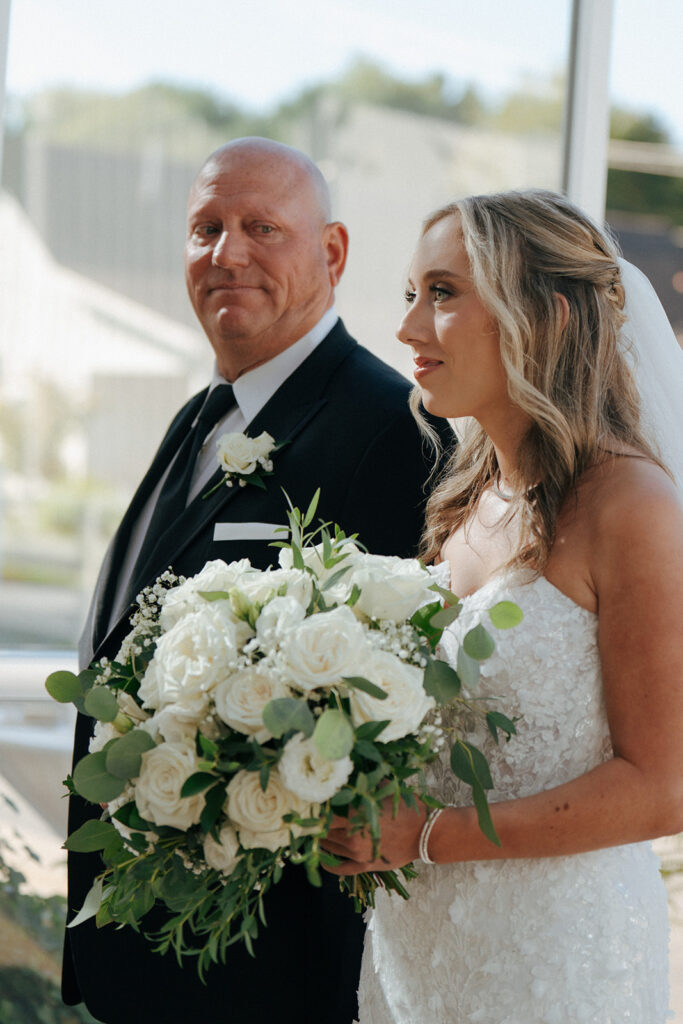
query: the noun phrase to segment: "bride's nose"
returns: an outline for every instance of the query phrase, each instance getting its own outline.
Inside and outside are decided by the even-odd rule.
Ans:
[[[414,301],[407,307],[396,331],[396,336],[399,341],[407,345],[418,346],[425,341],[424,331],[418,309]]]

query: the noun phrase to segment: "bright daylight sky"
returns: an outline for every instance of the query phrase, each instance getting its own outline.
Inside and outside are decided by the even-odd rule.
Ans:
[[[389,70],[410,78],[441,70],[461,84],[474,79],[482,91],[492,96],[518,83],[523,74],[546,77],[564,66],[568,36],[569,0],[375,0],[195,0],[67,0],[12,0],[7,83],[9,93],[23,95],[47,86],[66,84],[123,91],[154,78],[204,86],[253,109],[266,108],[283,96],[292,97],[301,86],[336,76],[359,52],[382,62]],[[683,145],[683,60],[683,0],[616,0],[616,25],[611,74],[613,100],[637,109],[657,111],[679,145]]]

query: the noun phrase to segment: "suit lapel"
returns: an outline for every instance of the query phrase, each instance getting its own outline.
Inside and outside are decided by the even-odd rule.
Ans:
[[[324,340],[294,373],[286,379],[269,401],[245,429],[252,438],[265,430],[279,443],[294,443],[297,436],[313,419],[326,402],[325,391],[337,368],[357,344],[347,333],[340,319]],[[216,516],[218,512],[250,488],[230,487],[220,487],[208,498],[198,495],[162,536],[135,580],[134,594],[155,580]],[[201,404],[200,400],[173,432],[174,442],[170,447],[170,431],[140,489],[145,485],[164,449],[173,455]],[[130,614],[130,606],[124,612],[111,632],[119,632]],[[207,485],[204,494],[221,481],[222,472],[218,469]],[[146,493],[148,497],[170,457],[167,453],[161,468]]]

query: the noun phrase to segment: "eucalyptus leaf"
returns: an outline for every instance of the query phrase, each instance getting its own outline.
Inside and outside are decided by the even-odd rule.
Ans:
[[[106,769],[111,775],[123,780],[136,777],[140,773],[142,753],[153,748],[155,743],[151,736],[143,730],[137,729],[129,732],[109,746],[106,752]]]
[[[347,715],[339,709],[328,709],[318,718],[313,734],[314,742],[320,754],[330,760],[338,760],[349,754],[354,744],[354,732],[352,724]]]
[[[467,784],[473,787],[478,784],[485,789],[490,789],[493,785],[488,764],[485,757],[476,747],[461,740],[456,740],[451,751],[451,767],[455,775]]]
[[[501,712],[491,711],[486,713],[487,726],[497,744],[498,740],[498,728],[506,735],[506,739],[509,740],[511,736],[516,734],[516,728],[515,723]]]
[[[433,614],[429,620],[432,627],[438,629],[444,629],[459,617],[461,606],[459,605],[450,605],[444,608],[440,607],[438,611]]]
[[[457,670],[463,685],[470,689],[474,688],[479,680],[480,672],[479,662],[469,656],[463,647],[459,647],[457,658]]]
[[[98,912],[102,903],[103,885],[102,878],[97,878],[86,896],[83,904],[80,910],[74,918],[68,923],[67,927],[72,928],[77,926],[95,916]]]
[[[508,629],[517,626],[523,619],[523,613],[520,607],[516,603],[509,601],[500,601],[489,610],[489,616],[494,626],[499,629]]]
[[[480,624],[468,631],[463,640],[463,647],[468,655],[478,661],[483,661],[490,657],[495,649],[495,643],[490,633]]]
[[[263,710],[262,716],[264,724],[275,738],[279,738],[289,731],[302,732],[306,737],[310,737],[314,731],[315,719],[306,701],[294,698],[276,698],[268,703]]]
[[[477,813],[479,827],[482,832],[491,842],[500,847],[501,843],[493,824],[489,807],[484,789],[477,782],[472,786],[474,803]]]
[[[100,751],[85,756],[75,767],[73,774],[73,781],[77,792],[87,800],[94,803],[105,803],[119,796],[125,787],[126,780],[115,776],[108,772],[106,765],[108,752]]]
[[[434,698],[438,704],[445,704],[458,696],[461,686],[461,681],[456,671],[446,663],[439,660],[433,659],[428,662],[424,675],[424,688],[426,693]]]
[[[78,852],[91,852],[105,849],[114,837],[118,837],[117,831],[111,823],[93,819],[87,821],[68,837],[64,845],[67,850]]]
[[[51,673],[47,678],[45,682],[45,686],[50,696],[56,701],[60,703],[70,703],[81,697],[83,692],[80,681],[74,673],[65,670]]]
[[[354,689],[358,689],[379,700],[383,700],[387,699],[388,695],[384,690],[364,677],[356,676],[349,677],[345,676],[343,680],[347,685]]]
[[[118,704],[115,696],[113,692],[105,686],[101,685],[97,685],[92,687],[86,694],[84,700],[85,709],[88,715],[102,722],[112,722],[116,717],[119,712]]]
[[[444,588],[434,582],[428,589],[438,594],[448,606],[456,605],[460,604],[460,598],[449,590]]]

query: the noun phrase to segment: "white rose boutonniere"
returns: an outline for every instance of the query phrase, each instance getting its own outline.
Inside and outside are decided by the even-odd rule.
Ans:
[[[252,438],[243,433],[225,433],[218,438],[216,451],[218,464],[225,476],[220,483],[232,488],[236,480],[241,487],[250,484],[265,489],[264,477],[272,475],[273,469],[272,455],[285,444],[277,444],[272,436],[264,431],[258,437]],[[219,484],[203,496],[207,497],[218,488]]]

